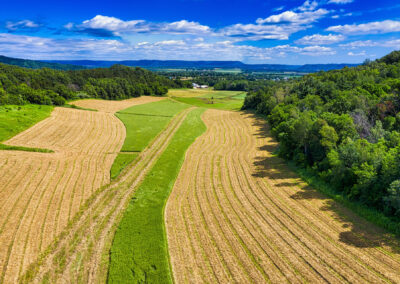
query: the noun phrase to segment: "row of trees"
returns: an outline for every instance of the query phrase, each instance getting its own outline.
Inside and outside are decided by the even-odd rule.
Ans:
[[[55,105],[62,105],[68,100],[88,97],[115,100],[124,99],[146,95],[150,95],[161,96],[166,94],[169,88],[181,87],[180,81],[174,81],[146,70],[139,68],[133,68],[120,65],[115,65],[110,68],[87,69],[83,70],[63,71],[45,68],[36,70],[28,69],[10,65],[0,64],[0,104],[23,104],[27,103]]]
[[[307,75],[300,79],[274,83],[249,93],[242,109],[254,109],[259,113],[266,115],[273,134],[280,143],[279,154],[286,159],[294,160],[300,166],[311,167],[324,179],[334,185],[336,189],[351,199],[359,201],[369,206],[373,206],[389,215],[400,216],[400,52],[394,52],[381,59],[358,67]]]

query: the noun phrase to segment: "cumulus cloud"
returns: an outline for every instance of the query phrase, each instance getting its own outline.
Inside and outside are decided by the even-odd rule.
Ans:
[[[291,34],[301,30],[305,29],[305,27],[297,25],[266,25],[244,24],[236,24],[225,28],[220,31],[221,35],[238,38],[238,39],[242,38],[254,40],[269,39],[284,40],[288,39]]]
[[[332,26],[326,29],[328,31],[338,32],[346,34],[376,34],[381,33],[400,32],[400,21],[386,20],[384,21],[371,22],[363,24],[342,25]]]
[[[20,20],[22,21],[14,22],[8,21],[6,24],[6,28],[10,31],[16,31],[22,29],[34,29],[40,27],[40,25],[30,20]]]
[[[346,4],[354,2],[354,0],[329,0],[328,4],[329,3],[340,4]]]
[[[363,47],[378,47],[376,46],[383,47],[388,47],[398,49],[400,49],[400,39],[396,39],[394,40],[374,41],[370,40],[362,41],[357,41],[351,42],[344,44],[338,45],[341,47],[346,48],[355,49]]]
[[[291,11],[286,11],[280,14],[270,16],[264,19],[260,18],[255,21],[259,24],[269,24],[284,23],[307,24],[313,23],[329,13],[330,12],[325,9],[321,9],[323,8],[313,11],[309,11],[298,13]]]
[[[168,23],[160,23],[148,22],[144,20],[132,20],[126,21],[113,17],[98,15],[93,18],[85,21],[77,25],[70,23],[63,27],[73,31],[87,33],[96,36],[106,37],[119,36],[123,34],[144,33],[155,33],[178,34],[196,34],[209,33],[211,29],[207,26],[202,25],[196,22],[184,20]]]
[[[350,52],[349,51],[347,55],[352,56],[366,56],[366,52],[364,51],[357,53]]]
[[[319,5],[317,1],[312,1],[306,0],[303,4],[303,5],[297,8],[298,10],[303,11],[311,11],[315,10],[318,6]]]
[[[346,38],[342,35],[337,35],[331,34],[327,35],[313,34],[315,35],[310,35],[306,36],[294,42],[297,44],[304,45],[327,45],[339,42],[344,40]]]

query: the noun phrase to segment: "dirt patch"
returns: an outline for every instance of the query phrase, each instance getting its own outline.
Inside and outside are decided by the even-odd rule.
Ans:
[[[400,283],[400,243],[360,217],[306,185],[285,165],[284,161],[272,155],[277,144],[271,137],[264,121],[249,114],[208,110],[202,117],[208,129],[189,149],[181,171],[167,204],[165,215],[169,248],[174,277],[177,283],[226,283],[237,282],[241,283],[264,282],[281,283],[285,282],[378,283],[389,282]]]

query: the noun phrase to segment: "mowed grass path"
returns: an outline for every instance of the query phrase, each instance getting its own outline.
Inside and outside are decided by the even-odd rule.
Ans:
[[[168,95],[175,100],[184,103],[200,107],[216,109],[225,110],[240,110],[243,104],[246,93],[241,91],[219,91],[211,89],[174,89],[169,91]]]
[[[174,115],[189,107],[188,105],[171,100],[162,100],[162,101],[140,105],[134,106],[118,112],[115,114],[124,124],[126,128],[126,136],[124,144],[111,169],[111,178],[114,179],[120,174],[125,167],[131,163],[144,148],[162,131]]]
[[[3,106],[0,106],[0,150],[19,150],[23,151],[44,152],[52,152],[45,149],[40,149],[5,145],[1,143],[11,138],[17,134],[29,128],[40,121],[50,116],[53,109],[53,106],[41,105],[23,105],[19,106],[13,105],[7,105]]]
[[[139,187],[123,216],[115,235],[111,250],[111,256],[108,279],[108,283],[165,283],[172,282],[172,278],[170,268],[164,220],[164,208],[169,195],[184,160],[185,153],[188,147],[207,129],[200,117],[204,110],[197,108],[190,112],[172,139],[170,143]]]

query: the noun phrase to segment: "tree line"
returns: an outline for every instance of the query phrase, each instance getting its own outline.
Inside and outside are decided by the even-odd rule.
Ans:
[[[378,60],[356,67],[307,75],[299,79],[293,79],[286,81],[272,82],[268,85],[249,92],[245,100],[243,109],[253,109],[257,112],[266,116],[273,134],[280,143],[279,154],[283,158],[294,161],[298,166],[310,168],[322,178],[334,186],[336,190],[351,199],[376,208],[388,215],[400,217],[400,51],[396,51]]]
[[[178,88],[183,86],[180,80],[171,80],[144,69],[128,67],[120,65],[115,65],[109,68],[88,69],[64,71],[45,68],[35,70],[4,64],[0,64],[0,105],[5,104],[11,104],[18,105],[30,103],[34,104],[55,105],[63,105],[68,100],[83,98],[98,98],[112,100],[117,100],[146,95],[162,96],[168,92],[168,88]]]

